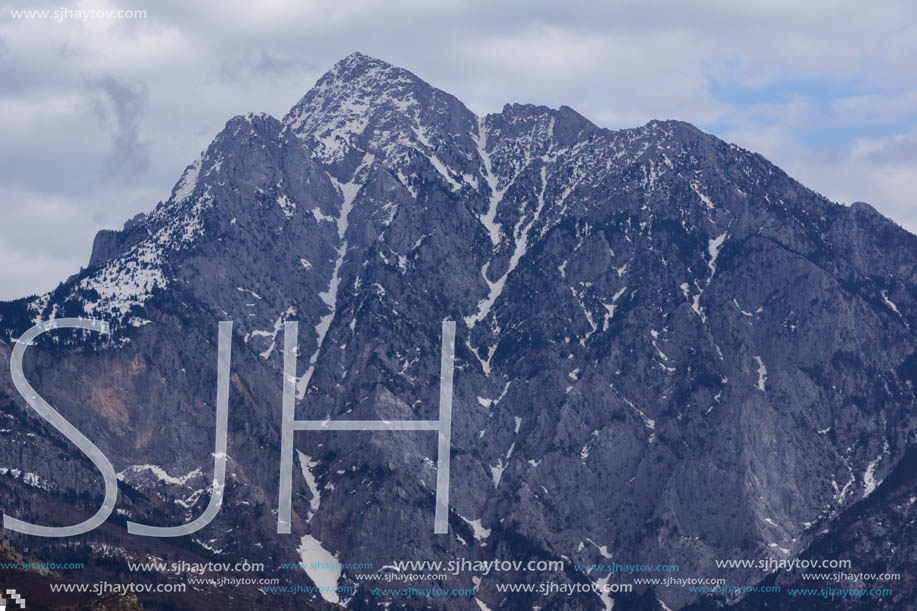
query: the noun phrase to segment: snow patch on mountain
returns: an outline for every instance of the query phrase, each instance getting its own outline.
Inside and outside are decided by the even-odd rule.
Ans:
[[[768,371],[761,357],[757,355],[753,357],[756,362],[758,366],[757,371],[758,375],[757,388],[763,392],[766,390],[765,385],[767,378]]]
[[[202,477],[201,469],[196,469],[185,475],[181,476],[171,476],[162,468],[155,465],[143,464],[141,465],[132,465],[121,471],[117,475],[119,481],[126,481],[128,474],[136,474],[144,472],[148,472],[159,481],[167,484],[181,486],[185,485],[190,481]]]
[[[863,494],[863,499],[871,494],[872,494],[881,482],[881,480],[876,480],[875,471],[877,467],[889,450],[889,445],[887,439],[884,443],[883,451],[879,455],[879,456],[869,463],[863,476],[864,489]]]
[[[464,521],[470,526],[471,526],[475,539],[482,542],[490,536],[491,530],[484,527],[483,528],[481,519],[471,520],[463,516],[459,516]]]
[[[337,557],[329,551],[323,547],[323,543],[311,535],[307,534],[302,537],[300,545],[297,550],[300,555],[300,561],[311,580],[320,588],[319,593],[325,601],[336,604],[340,602],[335,589],[338,585],[342,571]]]
[[[306,517],[306,522],[310,522],[320,507],[321,501],[320,491],[318,487],[316,479],[312,469],[319,465],[318,461],[312,461],[311,457],[298,450],[297,451],[302,473],[309,489],[312,497],[310,501],[310,507]]]
[[[172,201],[178,204],[183,202],[190,197],[196,187],[202,165],[202,159],[198,159],[190,166],[186,169],[174,190],[172,197]]]

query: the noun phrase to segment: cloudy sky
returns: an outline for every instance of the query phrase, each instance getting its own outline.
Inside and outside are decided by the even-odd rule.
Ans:
[[[571,106],[603,127],[637,127],[653,118],[685,119],[720,137],[765,155],[810,187],[839,202],[867,201],[914,233],[917,226],[917,2],[888,0],[876,6],[845,0],[719,0],[704,2],[633,0],[570,2],[447,0],[358,0],[227,2],[0,1],[0,300],[48,290],[87,263],[96,230],[120,227],[126,219],[166,198],[181,172],[234,114],[260,110],[280,118],[335,61],[357,50],[407,68],[434,85],[456,95],[478,114],[493,112],[509,101]],[[12,10],[146,10],[145,19],[15,19]]]

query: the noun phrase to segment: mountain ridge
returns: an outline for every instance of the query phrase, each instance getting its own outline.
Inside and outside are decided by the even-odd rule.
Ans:
[[[36,320],[67,315],[103,317],[112,323],[113,340],[89,344],[80,336],[47,339],[26,360],[27,375],[40,375],[42,391],[107,452],[135,496],[127,510],[166,524],[198,515],[209,494],[203,480],[184,477],[210,465],[216,320],[234,320],[229,479],[224,510],[199,545],[230,555],[250,554],[261,541],[240,530],[274,533],[270,505],[276,497],[283,322],[300,320],[298,417],[365,419],[436,418],[440,320],[457,320],[452,514],[448,538],[387,528],[391,523],[426,524],[432,520],[433,440],[418,433],[296,436],[301,480],[294,487],[294,530],[350,563],[362,554],[382,566],[395,558],[469,554],[480,559],[519,548],[584,564],[602,559],[606,548],[627,562],[671,559],[693,574],[718,575],[712,560],[730,555],[793,558],[814,538],[816,526],[876,489],[914,440],[912,358],[917,309],[917,238],[862,205],[843,207],[809,190],[763,158],[678,121],[651,121],[641,128],[613,131],[597,127],[571,109],[514,104],[482,118],[403,69],[357,54],[340,61],[280,120],[256,112],[233,117],[177,182],[168,200],[116,233],[99,233],[88,268],[49,294],[0,305],[1,354]],[[259,553],[268,558],[296,556],[295,540],[270,534]],[[33,421],[3,371],[0,386],[19,425]],[[644,591],[673,607],[696,598],[682,590]],[[492,607],[504,601],[489,579],[478,598]],[[577,608],[605,608],[596,596],[572,597]],[[70,488],[85,487],[94,474],[85,466]],[[348,598],[353,605],[371,604],[365,588]],[[442,608],[475,608],[461,600],[436,601]],[[40,481],[55,480],[48,467],[35,468]],[[751,571],[732,579],[755,584],[760,576]],[[0,460],[12,464],[24,457],[7,451]],[[537,604],[539,598],[520,596],[512,604]],[[472,585],[470,575],[459,575],[455,587]],[[360,586],[346,571],[339,583]],[[283,576],[305,584],[313,575]]]

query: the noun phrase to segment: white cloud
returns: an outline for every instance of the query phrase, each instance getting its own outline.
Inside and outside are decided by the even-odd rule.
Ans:
[[[840,98],[833,102],[832,109],[840,122],[866,124],[892,121],[917,115],[917,89],[895,94],[866,94]]]
[[[10,298],[18,298],[50,291],[71,274],[78,271],[81,261],[74,257],[57,257],[45,252],[25,251],[11,248],[4,240],[0,240],[0,260],[4,261],[3,278],[3,292],[8,294]]]
[[[835,201],[848,204],[858,201],[866,201],[913,233],[917,233],[917,174],[917,130],[885,138],[858,140],[847,150],[819,149],[806,146],[794,136],[793,130],[783,126],[771,125],[767,126],[752,126],[734,130],[724,135],[727,140],[759,152],[799,181]]]

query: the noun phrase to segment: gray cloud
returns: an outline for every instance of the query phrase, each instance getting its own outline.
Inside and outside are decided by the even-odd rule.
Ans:
[[[113,76],[107,75],[96,79],[90,79],[88,84],[95,92],[95,111],[100,123],[110,131],[112,151],[108,161],[110,167],[127,169],[133,172],[145,171],[149,164],[149,147],[141,133],[142,122],[148,106],[148,92],[145,86],[138,82],[132,83],[124,82]]]
[[[230,61],[222,62],[220,68],[222,75],[229,80],[254,79],[270,76],[281,78],[318,71],[321,67],[300,57],[277,55],[261,49],[253,54],[240,56]]]

